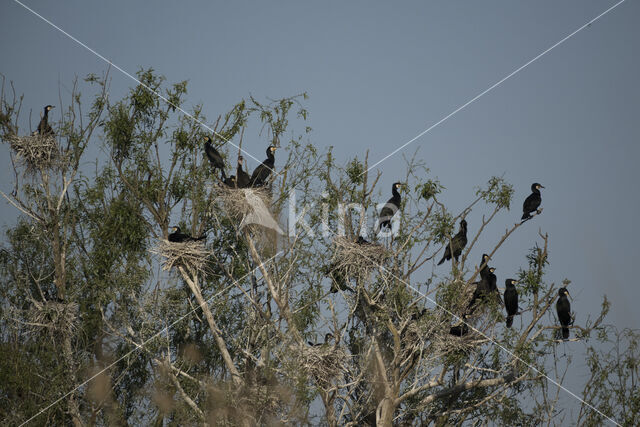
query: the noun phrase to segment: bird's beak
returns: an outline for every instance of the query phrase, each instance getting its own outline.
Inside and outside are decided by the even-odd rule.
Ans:
[[[546,188],[544,186],[540,185],[539,187],[542,188]]]

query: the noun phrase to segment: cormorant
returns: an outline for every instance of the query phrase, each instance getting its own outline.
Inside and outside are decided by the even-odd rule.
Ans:
[[[245,188],[249,187],[249,184],[251,179],[249,175],[243,169],[243,156],[238,156],[237,174],[236,183],[238,188]]]
[[[506,328],[511,328],[513,322],[513,318],[518,312],[518,294],[515,285],[517,281],[513,279],[506,279],[505,284],[504,298],[504,302],[507,314],[506,323]]]
[[[495,274],[494,275],[495,268],[491,267],[480,271],[481,277],[481,281],[477,283],[476,289],[474,291],[472,298],[467,307],[471,313],[475,308],[474,306],[478,300],[483,300],[492,294],[498,294],[497,283],[497,278]]]
[[[397,182],[392,185],[392,196],[386,203],[383,207],[380,212],[376,233],[376,234],[380,231],[383,226],[386,227],[391,228],[391,219],[399,209],[401,201],[401,197],[398,191],[402,185],[400,182]]]
[[[223,180],[223,182],[227,187],[234,188],[238,187],[237,185],[237,181],[235,175],[231,175]]]
[[[333,339],[334,338],[333,334],[329,333],[326,333],[324,338],[324,342],[322,343],[314,343],[310,341],[308,341],[308,344],[311,346],[315,346],[313,347],[327,345],[329,339]]]
[[[571,316],[571,308],[569,298],[568,300],[569,293],[566,287],[563,287],[559,289],[558,295],[559,297],[557,301],[556,306],[558,318],[562,327],[562,335],[563,339],[569,339],[569,327],[573,322]]]
[[[48,115],[49,111],[55,107],[51,105],[44,106],[44,113],[38,125],[37,130],[38,135],[54,135],[53,129],[48,122]]]
[[[180,226],[172,227],[173,232],[168,235],[168,240],[171,242],[180,242],[197,241],[202,240],[206,237],[205,235],[195,238],[187,234],[181,232]]]
[[[224,167],[225,167],[223,159],[219,152],[213,147],[211,143],[212,139],[208,136],[204,136],[205,145],[204,143],[205,153],[213,169],[219,169],[221,172],[223,182],[226,178]]]
[[[537,183],[533,183],[531,186],[532,195],[531,193],[525,200],[523,204],[523,211],[522,220],[526,220],[531,218],[531,212],[537,211],[541,203],[541,197],[540,188],[544,188],[541,184]]]
[[[274,154],[276,150],[276,146],[270,145],[266,151],[267,157],[253,172],[250,178],[250,186],[255,188],[256,187],[263,187],[265,184],[274,168],[275,163],[275,159]]]
[[[457,263],[458,262],[459,257],[467,243],[467,223],[465,219],[462,219],[460,223],[460,230],[453,238],[450,245],[446,245],[444,254],[442,258],[438,263],[438,265],[444,264],[445,260],[450,260],[452,257],[451,252],[453,248],[453,257]]]

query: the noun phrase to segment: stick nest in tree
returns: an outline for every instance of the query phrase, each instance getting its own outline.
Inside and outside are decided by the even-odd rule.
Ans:
[[[175,267],[181,266],[194,271],[206,273],[206,263],[209,253],[202,241],[170,242],[162,238],[155,247],[149,250],[152,253],[158,255],[163,258],[162,267],[164,271],[168,271]]]
[[[342,236],[334,238],[335,250],[333,261],[334,268],[347,277],[359,279],[366,279],[372,271],[379,268],[386,260],[390,255],[388,250],[380,244],[371,243],[361,244],[350,240]]]
[[[57,141],[54,136],[48,135],[42,135],[20,136],[14,135],[9,138],[11,147],[17,155],[20,162],[25,165],[28,171],[32,171],[51,168],[60,165],[62,158],[60,150]]]
[[[34,300],[33,305],[27,311],[26,316],[28,324],[34,333],[38,332],[43,328],[47,329],[55,333],[70,333],[75,329],[77,322],[78,304],[74,302],[70,303],[66,303],[51,301],[38,302]]]
[[[271,203],[270,195],[266,188],[233,188],[225,186],[221,186],[216,189],[218,199],[223,203],[226,211],[231,217],[240,219],[253,212],[254,212],[254,207],[248,202],[248,198],[255,196],[259,198],[263,202],[265,206],[269,207]]]
[[[345,367],[348,361],[348,354],[341,348],[332,344],[321,344],[323,345],[307,346],[303,345],[299,346],[297,352],[298,356],[297,361],[300,367],[317,381],[321,385],[329,385],[333,379],[341,375],[346,371]]]

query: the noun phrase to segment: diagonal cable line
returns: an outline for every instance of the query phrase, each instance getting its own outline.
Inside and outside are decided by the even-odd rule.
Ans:
[[[211,127],[199,120],[179,106],[176,105],[167,98],[147,85],[125,70],[90,47],[52,22],[23,3],[18,0],[13,1],[18,4],[51,26],[102,60],[142,86],[167,104],[174,108],[193,121],[211,132],[254,160],[261,164],[260,160],[211,128]],[[279,175],[281,174],[272,169],[273,174]]]
[[[128,352],[118,359],[90,377],[60,397],[43,408],[34,415],[20,424],[19,427],[24,426],[55,405],[103,373],[111,368],[124,359],[128,357],[155,339],[183,320],[188,316],[198,310],[202,306],[197,306],[170,324],[166,326],[147,339],[138,346]],[[279,252],[251,270],[246,274],[217,293],[204,300],[207,304],[215,298],[221,295],[231,288],[237,285],[242,280],[257,271],[260,267],[272,261],[285,251],[281,249]]]
[[[434,305],[435,308],[442,310],[486,339],[492,344],[497,346],[503,351],[512,357],[544,377],[552,383],[596,412],[607,419],[616,426],[621,426],[618,422],[613,419],[602,412],[597,408],[561,384],[550,377],[535,366],[525,361],[517,355],[510,349],[506,347],[476,328],[472,325],[439,303],[429,296],[421,292],[416,288],[405,280],[376,261],[365,255],[361,255],[368,259],[378,266],[382,270],[386,272],[392,277],[398,280],[422,298],[427,300]]]
[[[418,295],[432,303],[437,308],[445,312],[450,315],[458,321],[464,324],[477,333],[481,335],[506,353],[512,357],[544,377],[552,383],[596,412],[608,420],[615,425],[621,426],[618,422],[602,412],[597,408],[543,372],[535,366],[525,361],[517,355],[510,349],[506,347],[476,328],[449,310],[438,303],[433,299],[420,291],[416,288],[391,272],[381,265],[380,267],[399,280]]]
[[[515,75],[557,47],[613,10],[627,0],[621,0],[571,33],[560,40],[536,56],[501,79],[480,93],[445,116],[387,155],[368,168],[364,173],[369,171],[384,161],[391,157],[429,132],[459,112]]]

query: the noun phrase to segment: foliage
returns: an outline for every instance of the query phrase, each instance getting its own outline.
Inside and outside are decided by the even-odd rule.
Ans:
[[[519,271],[522,316],[507,330],[501,301],[487,298],[473,313],[466,312],[480,273],[467,258],[484,252],[496,257],[501,245],[524,224],[513,225],[492,249],[475,247],[478,238],[470,238],[460,262],[433,272],[433,259],[456,231],[460,220],[475,210],[488,214],[481,225],[469,224],[470,230],[481,230],[501,212],[510,209],[514,188],[502,178],[492,177],[462,212],[450,212],[438,198],[446,189],[415,157],[407,161],[407,175],[394,181],[404,182],[397,232],[392,238],[371,236],[372,226],[359,212],[371,212],[388,194],[368,172],[368,153],[341,165],[328,148],[324,153],[307,140],[310,129],[305,94],[264,102],[252,97],[241,101],[209,123],[198,105],[186,116],[181,113],[187,94],[187,82],[169,84],[151,69],[138,71],[140,83],[119,100],[108,99],[108,76],[88,75],[89,112],[80,108],[86,97],[75,91],[54,127],[62,162],[34,165],[36,174],[16,165],[15,193],[5,196],[21,213],[16,223],[8,229],[0,256],[0,417],[11,425],[31,419],[43,424],[216,424],[443,425],[484,421],[512,425],[555,423],[562,414],[548,389],[555,387],[539,372],[565,373],[570,360],[558,358],[554,306],[558,286],[545,281],[548,236],[541,234]],[[277,146],[276,169],[262,199],[280,223],[291,208],[299,219],[294,234],[281,236],[257,226],[239,229],[246,207],[228,209],[236,190],[221,191],[219,179],[203,156],[203,136],[208,135],[230,166],[245,133],[254,129],[259,143],[242,151],[260,153],[270,144]],[[6,143],[23,133],[18,115],[22,99],[3,90],[0,106],[0,134]],[[207,238],[189,247],[188,254],[166,242],[170,225],[178,225],[188,234]],[[572,327],[574,340],[587,340],[591,331],[600,331],[608,306],[605,298],[600,318]],[[610,384],[604,369],[614,361],[593,356],[594,384]],[[626,393],[603,395],[594,388],[591,397],[609,409]],[[457,338],[449,332],[464,319],[470,333]],[[86,147],[100,146],[107,157],[89,160]],[[168,254],[180,259],[164,267],[155,253]],[[634,369],[636,343],[625,356],[628,369]],[[48,320],[50,314],[62,313],[64,322]],[[358,236],[369,237],[371,247],[356,241]]]

